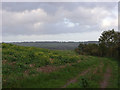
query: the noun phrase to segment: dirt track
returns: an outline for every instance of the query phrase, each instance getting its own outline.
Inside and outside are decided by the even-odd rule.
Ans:
[[[77,82],[77,80],[79,77],[84,75],[90,71],[90,69],[88,69],[86,70],[81,73],[76,77],[68,81],[62,88],[66,88],[69,84]]]
[[[106,88],[108,85],[109,78],[111,77],[111,72],[112,72],[110,68],[111,67],[107,67],[106,72],[104,75],[103,81],[100,83],[100,87],[102,88]]]
[[[79,77],[82,76],[83,76],[88,73],[91,69],[90,68],[80,73],[79,75],[72,79],[67,82],[62,88],[65,88],[72,83],[76,83]],[[97,72],[99,68],[101,72],[101,70],[104,65],[101,61],[101,63],[100,66],[95,68],[93,72],[92,71],[93,74],[97,73]]]

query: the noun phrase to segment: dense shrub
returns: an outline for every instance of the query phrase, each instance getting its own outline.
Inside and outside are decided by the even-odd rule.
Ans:
[[[113,57],[119,57],[120,55],[120,49],[119,51],[120,47],[120,32],[113,31],[115,30],[113,28],[112,30],[104,31],[101,35],[99,39],[99,44],[79,44],[78,48],[75,49],[76,52],[83,55],[83,54],[86,55],[102,56]]]

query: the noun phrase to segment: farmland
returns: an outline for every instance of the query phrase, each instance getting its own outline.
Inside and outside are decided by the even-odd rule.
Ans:
[[[3,88],[118,88],[118,63],[114,58],[98,57],[86,55],[80,55],[76,53],[72,50],[53,50],[34,47],[27,46],[29,47],[22,46],[18,46],[13,44],[9,44],[3,43],[2,46],[2,64],[3,84]]]

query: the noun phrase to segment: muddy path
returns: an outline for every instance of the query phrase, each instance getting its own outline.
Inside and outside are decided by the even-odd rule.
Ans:
[[[79,74],[79,75],[72,79],[67,82],[62,88],[65,88],[72,83],[78,82],[77,81],[77,80],[79,77],[84,75],[90,71],[90,69],[88,69],[84,71]]]
[[[107,67],[106,71],[103,77],[103,80],[100,84],[100,88],[106,88],[108,86],[109,82],[109,80],[111,76],[112,71],[110,67]]]
[[[89,68],[88,69],[82,72],[77,76],[74,78],[69,80],[62,88],[65,88],[72,83],[76,83],[78,79],[80,76],[83,76],[92,70]],[[95,68],[92,72],[92,74],[96,74],[99,69],[103,69],[102,68],[104,65],[102,61],[99,66]]]

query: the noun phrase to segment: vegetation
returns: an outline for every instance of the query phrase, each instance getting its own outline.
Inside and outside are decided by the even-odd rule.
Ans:
[[[33,65],[35,63],[37,63],[40,64],[35,66],[53,65],[56,65],[68,63],[73,62],[75,62],[80,59],[80,57],[75,55],[73,52],[69,51],[64,51],[66,52],[60,51],[53,51],[46,49],[32,47],[28,47],[18,46],[11,44],[7,44],[3,43],[2,48],[3,46],[3,58],[2,56],[3,60],[15,61],[13,62],[18,61],[19,63],[30,64],[32,61]],[[67,53],[66,54],[66,55],[63,54]],[[72,55],[72,56],[69,55],[73,54]],[[50,62],[51,59],[51,64]]]
[[[80,54],[84,54],[98,56],[114,57],[119,57],[120,55],[120,32],[113,31],[115,30],[113,28],[112,30],[104,31],[101,35],[99,39],[99,44],[79,44],[78,48],[75,49],[76,52]]]
[[[99,56],[99,45],[97,44],[79,44],[78,48],[75,49],[75,51],[79,54],[86,55],[90,55]]]
[[[106,70],[107,66],[111,66],[113,68],[112,71],[114,71],[111,75],[111,77],[114,77],[114,79],[109,79],[108,87],[113,88],[117,88],[119,87],[115,84],[118,83],[117,78],[118,78],[117,67],[118,67],[117,63],[114,59],[108,58],[97,57],[93,56],[85,55],[79,55],[73,51],[65,50],[51,50],[33,47],[29,47],[19,46],[16,45],[3,43],[2,46],[3,50],[2,51],[2,59],[3,66],[2,64],[3,70],[2,69],[3,77],[3,88],[63,88],[61,87],[67,88],[71,87],[78,88],[82,88],[84,87],[82,82],[80,81],[83,79],[85,79],[88,83],[89,86],[86,86],[86,88],[99,88],[101,87],[100,82],[104,80],[103,74],[107,71]],[[76,81],[77,82],[75,82],[68,84],[70,80],[76,78],[74,77],[78,77]],[[97,73],[95,75],[94,70],[98,67]],[[86,72],[89,68],[90,71]],[[83,76],[79,76],[80,73]],[[102,66],[102,68],[99,67]]]

